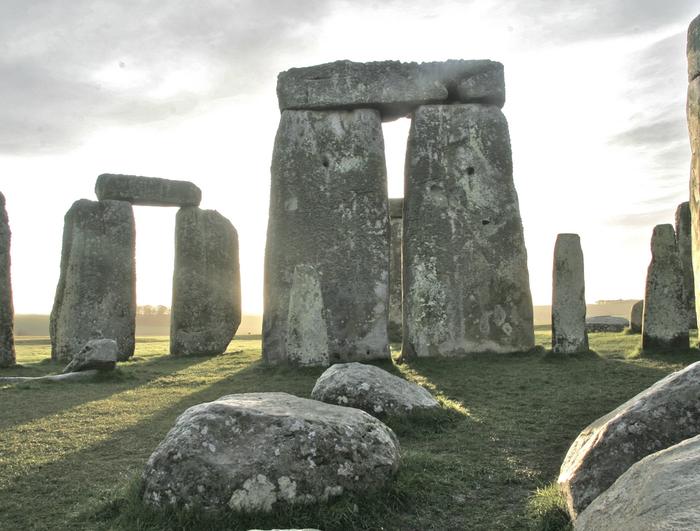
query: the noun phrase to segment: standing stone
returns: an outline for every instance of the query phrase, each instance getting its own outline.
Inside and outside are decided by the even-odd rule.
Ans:
[[[642,333],[642,349],[647,350],[689,348],[687,311],[683,294],[683,273],[673,226],[667,223],[654,227],[651,243],[652,258],[647,274]]]
[[[50,321],[50,329],[52,348],[52,360],[70,361],[88,341],[95,339],[114,339],[118,346],[118,360],[124,361],[133,355],[135,339],[135,228],[132,205],[121,201],[102,201],[96,202],[83,199],[75,202],[65,216],[61,262],[61,271]]]
[[[300,366],[329,365],[328,333],[323,315],[323,302],[320,279],[314,268],[304,264],[300,264],[295,267],[291,289],[287,325],[288,332],[286,346],[287,354],[290,362]]]
[[[556,241],[554,253],[552,305],[552,350],[556,353],[575,353],[588,351],[588,338],[586,330],[586,307],[585,294],[584,263],[579,236],[575,234],[559,234]]]
[[[691,217],[689,202],[684,202],[679,205],[676,211],[675,220],[675,229],[681,264],[683,277],[684,299],[688,315],[688,329],[697,329],[695,310],[694,277],[692,258]]]
[[[318,277],[322,302],[321,321],[315,321],[314,326],[297,330],[326,329],[329,362],[354,361],[389,357],[387,329],[389,266],[389,224],[384,147],[380,117],[377,111],[361,109],[353,111],[283,111],[276,139],[272,164],[270,207],[266,247],[263,340],[263,357],[269,363],[292,361],[288,353],[290,304],[296,267],[302,264],[312,267]],[[316,343],[320,338],[296,338],[301,344]]]
[[[389,201],[390,223],[391,242],[390,247],[391,251],[390,260],[390,281],[389,304],[389,340],[392,342],[400,342],[402,337],[402,305],[401,254],[403,223],[403,198],[391,198]]]
[[[691,150],[691,172],[690,197],[693,269],[694,267],[695,300],[700,300],[700,76],[700,15],[691,22],[688,31],[687,46],[688,76],[689,82],[687,100],[687,116]],[[700,320],[697,314],[700,305],[696,305],[696,322]]]
[[[176,217],[175,259],[171,319],[170,353],[174,355],[197,355],[220,354],[225,352],[241,321],[241,295],[238,241],[237,233],[231,222],[215,210],[203,210],[197,207],[186,207],[179,210]]]
[[[636,334],[641,334],[642,329],[644,302],[643,300],[638,301],[632,306],[630,314],[630,332]]]
[[[516,190],[513,182],[510,142],[506,119],[497,107],[469,104],[423,106],[416,111],[409,136],[407,155],[404,208],[403,277],[403,355],[407,357],[448,356],[487,351],[503,353],[529,350],[534,347],[533,315],[526,252]]]
[[[96,181],[95,191],[99,200],[115,200],[126,201],[136,205],[153,206],[198,206],[201,201],[201,190],[194,184],[190,182],[129,175],[111,174],[101,174]]]
[[[14,339],[14,313],[11,278],[11,260],[10,256],[11,236],[7,212],[5,206],[5,196],[0,192],[0,368],[14,366],[16,362]]]

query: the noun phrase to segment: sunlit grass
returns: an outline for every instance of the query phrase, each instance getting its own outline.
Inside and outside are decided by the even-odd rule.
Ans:
[[[233,341],[225,355],[210,357],[178,358],[168,357],[168,338],[140,338],[134,360],[120,365],[116,374],[94,383],[1,385],[0,394],[0,529],[235,529],[313,526],[327,531],[335,529],[566,529],[568,525],[554,482],[564,453],[581,428],[670,372],[699,359],[697,350],[638,357],[639,336],[623,334],[591,334],[592,353],[563,357],[537,351],[525,354],[415,361],[397,366],[385,361],[377,365],[427,387],[444,406],[438,414],[386,420],[401,438],[402,468],[393,486],[380,495],[340,500],[318,508],[287,507],[274,515],[215,519],[196,514],[152,512],[138,502],[138,477],[147,458],[184,408],[231,393],[261,391],[284,391],[307,398],[321,369],[266,368],[260,362],[260,338]],[[60,372],[63,366],[52,363],[47,338],[20,338],[16,345],[21,368],[6,370],[1,374],[37,375]],[[537,329],[535,338],[539,346],[549,348],[549,330]]]

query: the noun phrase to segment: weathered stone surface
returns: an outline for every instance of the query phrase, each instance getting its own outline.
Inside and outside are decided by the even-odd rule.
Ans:
[[[82,349],[77,353],[69,364],[64,368],[63,373],[78,372],[88,370],[114,370],[118,357],[118,347],[116,342],[112,339],[97,339],[88,341]]]
[[[16,365],[16,358],[14,340],[14,311],[11,278],[11,258],[10,254],[11,240],[11,233],[5,203],[5,196],[0,192],[0,368]]]
[[[357,363],[336,364],[327,369],[317,380],[311,394],[312,398],[323,402],[361,409],[377,417],[409,414],[415,411],[438,408],[440,403],[423,387],[403,379],[375,366]]]
[[[687,37],[687,50],[688,72],[688,78],[689,82],[700,76],[700,16],[698,16],[689,25]]]
[[[629,321],[623,317],[615,316],[598,316],[594,317],[586,318],[586,328],[587,332],[622,332],[625,328],[629,326]]]
[[[402,337],[402,287],[401,254],[403,226],[403,198],[389,198],[391,244],[390,242],[390,280],[389,303],[389,340],[392,342],[400,342]]]
[[[694,77],[688,86],[687,107],[687,115],[691,152],[691,169],[690,196],[692,247],[695,289],[695,301],[700,300],[700,77]],[[700,50],[700,43],[698,35],[700,31],[700,17],[694,20],[689,31],[688,47],[696,50]],[[694,51],[689,55],[689,69],[697,69],[697,62],[700,55]],[[696,321],[700,322],[698,314],[700,305],[696,304]]]
[[[648,456],[633,465],[607,490],[595,499],[576,519],[574,529],[578,531],[619,531],[623,530],[646,531],[686,531],[699,528],[700,521],[700,436],[696,436],[671,447]]]
[[[640,300],[635,303],[631,308],[629,324],[630,332],[636,334],[640,334],[642,329],[643,315],[644,301]]]
[[[387,329],[389,269],[389,223],[383,139],[379,114],[371,110],[333,112],[283,111],[274,149],[268,230],[266,246],[263,339],[263,357],[269,363],[292,361],[287,351],[290,304],[296,267],[300,265],[310,266],[316,273],[320,286],[322,305],[321,322],[317,320],[310,330],[327,330],[329,363],[389,357]],[[317,343],[321,338],[295,338],[300,344]]]
[[[65,216],[61,262],[61,271],[51,315],[50,326],[53,360],[71,361],[87,342],[93,339],[111,338],[117,341],[120,362],[133,356],[135,337],[135,233],[133,210],[130,204],[122,201],[102,201],[96,202],[82,199],[74,203]]]
[[[586,314],[584,261],[578,234],[559,234],[555,243],[553,272],[552,313],[552,350],[556,353],[570,353],[585,352],[589,350],[586,328]]]
[[[415,113],[408,141],[403,252],[403,357],[451,356],[473,352],[507,352],[526,351],[534,347],[533,317],[526,252],[517,196],[512,177],[512,161],[507,123],[499,108],[483,105],[437,105],[420,107]]]
[[[176,217],[175,258],[171,320],[170,353],[174,355],[198,355],[219,354],[224,353],[241,322],[241,286],[239,262],[238,235],[231,222],[215,210],[203,210],[197,207],[184,207],[179,210]]]
[[[71,383],[88,381],[92,381],[102,371],[94,370],[84,370],[86,371],[63,373],[65,374],[49,375],[34,377],[0,377],[0,384],[10,384],[31,383],[35,382],[39,383],[44,382],[67,383]]]
[[[694,277],[692,257],[691,215],[689,202],[683,202],[677,208],[675,218],[675,230],[683,278],[683,295],[688,315],[688,329],[697,329],[695,306]]]
[[[198,206],[201,201],[201,190],[193,183],[186,181],[171,180],[159,178],[114,174],[102,174],[97,178],[95,192],[99,200],[113,200],[126,201],[135,205],[158,206]]]
[[[494,104],[502,107],[505,101],[505,87],[502,63],[486,60],[455,60],[417,64],[391,61],[360,63],[345,60],[308,67],[291,69],[278,75],[277,92],[280,110],[327,110],[369,108],[380,110],[384,122],[409,115],[420,105],[445,102],[482,103]]]
[[[310,504],[348,493],[376,492],[384,488],[397,472],[399,464],[399,443],[393,432],[378,420],[360,410],[331,405],[282,393],[252,393],[224,396],[215,401],[194,406],[184,412],[148,460],[142,479],[144,501],[155,506],[177,506],[215,511],[271,511],[281,503]]]
[[[581,432],[570,448],[560,469],[559,484],[566,498],[570,514],[574,518],[633,464],[646,456],[700,433],[700,361],[671,374],[629,400],[610,413],[593,422]]]
[[[326,323],[323,317],[323,302],[320,279],[318,274],[313,267],[303,264],[298,264],[294,269],[288,313],[286,350],[289,361],[300,366],[312,366],[316,365],[325,366],[329,365],[329,346]]]
[[[651,241],[651,251],[652,257],[647,273],[646,287],[642,331],[642,348],[646,350],[689,348],[688,323],[688,313],[684,297],[682,268],[673,226],[669,224],[655,226]]]

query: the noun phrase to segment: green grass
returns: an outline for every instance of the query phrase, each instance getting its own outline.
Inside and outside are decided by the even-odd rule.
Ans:
[[[569,526],[555,482],[565,451],[582,428],[665,375],[699,359],[698,351],[638,356],[639,336],[621,334],[590,334],[592,353],[558,358],[541,350],[526,354],[421,360],[400,365],[377,364],[427,387],[443,403],[444,411],[437,415],[387,421],[401,439],[403,464],[394,485],[381,494],[366,498],[343,499],[320,507],[287,507],[272,515],[235,516],[220,521],[196,514],[154,512],[142,506],[138,496],[138,478],[146,459],[185,408],[232,392],[283,391],[307,398],[322,369],[267,368],[260,363],[260,339],[233,340],[226,354],[213,357],[172,358],[167,355],[167,338],[140,338],[134,360],[121,365],[114,375],[96,383],[68,384],[35,383],[0,387],[0,529],[124,529],[135,530],[178,529],[236,529],[309,526],[324,529],[373,529],[562,530]],[[17,343],[18,360],[23,367],[2,371],[2,375],[38,375],[59,372],[62,367],[48,361],[49,347],[45,338],[20,339]],[[536,331],[538,344],[549,346],[549,330]]]

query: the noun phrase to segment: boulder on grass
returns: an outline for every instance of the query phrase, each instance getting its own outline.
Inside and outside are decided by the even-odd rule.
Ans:
[[[597,497],[614,483],[630,466],[649,455],[700,434],[700,361],[669,375],[588,426],[579,435],[570,448],[562,465],[558,481],[566,499],[570,515],[573,519]]]
[[[174,426],[148,460],[142,479],[144,501],[152,506],[200,509],[217,513],[270,511],[280,504],[311,504],[347,493],[379,492],[392,480],[399,467],[399,443],[393,432],[377,419],[360,410],[327,404],[282,393],[249,393],[225,396],[214,401],[193,406],[178,417]]]
[[[85,345],[65,368],[62,373],[76,372],[95,369],[105,371],[114,369],[118,358],[118,349],[117,342],[112,339],[99,339],[88,341]]]
[[[624,530],[647,531],[661,530],[668,531],[684,531],[700,528],[700,435],[648,456],[631,467],[607,490],[593,501],[580,515],[575,523],[575,531],[615,531]]]
[[[623,317],[611,316],[599,316],[586,319],[586,332],[622,332],[625,328],[629,326],[629,321]]]
[[[375,416],[396,415],[404,415],[422,409],[439,408],[439,403],[427,390],[420,386],[405,380],[375,366],[358,363],[334,364],[320,376],[312,391],[311,398],[324,402],[361,409]]]

